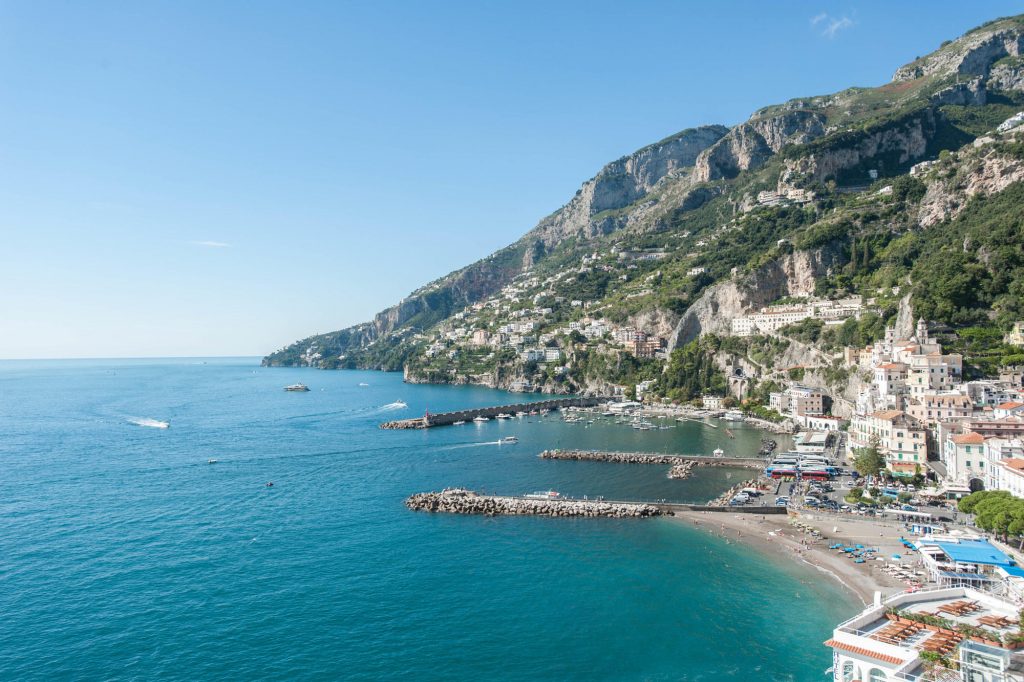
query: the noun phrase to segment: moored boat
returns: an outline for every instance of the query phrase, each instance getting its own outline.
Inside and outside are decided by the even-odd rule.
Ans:
[[[305,385],[301,383],[297,383],[284,387],[284,390],[290,392],[308,392],[310,389]]]
[[[556,500],[560,499],[560,495],[557,491],[549,490],[547,491],[537,491],[524,495],[524,498],[528,499],[545,500]]]

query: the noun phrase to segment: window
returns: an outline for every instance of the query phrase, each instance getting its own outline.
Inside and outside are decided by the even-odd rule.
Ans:
[[[843,664],[842,669],[842,682],[853,682],[855,675],[855,670],[854,663],[848,661]]]
[[[868,676],[868,682],[887,682],[888,679],[884,671],[874,668],[869,671]]]

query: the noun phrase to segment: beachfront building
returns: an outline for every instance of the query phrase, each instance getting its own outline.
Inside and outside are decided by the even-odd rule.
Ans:
[[[911,416],[899,410],[881,410],[865,415],[855,415],[851,421],[848,442],[849,454],[853,455],[855,449],[876,446],[886,459],[887,468],[895,474],[902,475],[912,475],[922,470],[927,461],[927,432],[923,423]]]
[[[721,396],[709,395],[703,395],[701,399],[703,408],[711,410],[719,410],[724,408],[724,402],[725,398]]]
[[[836,627],[831,638],[824,644],[833,650],[833,682],[1024,682],[1024,653],[1003,642],[1005,637],[1019,633],[1018,606],[1013,601],[964,586],[912,593],[900,593],[883,602],[878,599],[859,614]],[[958,629],[967,625],[974,636],[968,637]],[[941,627],[934,618],[937,613],[948,627]]]
[[[987,588],[992,583],[1001,582],[1001,577],[993,573],[997,567],[1015,567],[1015,561],[983,538],[948,535],[928,535],[914,543],[920,554],[923,566],[928,575],[930,581],[942,587],[966,587]]]

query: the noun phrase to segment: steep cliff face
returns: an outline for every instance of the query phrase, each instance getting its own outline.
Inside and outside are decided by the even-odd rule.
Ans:
[[[989,86],[994,89],[1006,91],[1024,91],[1024,57],[1014,57],[997,63],[992,67],[988,80]]]
[[[793,167],[799,172],[817,182],[844,177],[853,169],[862,169],[861,182],[867,182],[866,166],[882,167],[883,171],[894,171],[926,156],[930,141],[936,134],[938,128],[935,110],[928,108],[900,121],[869,132],[849,136],[850,140],[843,140],[827,145],[796,162]]]
[[[714,125],[687,130],[656,144],[651,145],[607,165],[593,178],[585,183],[570,202],[550,216],[544,219],[525,237],[532,243],[539,243],[548,249],[569,237],[590,238],[613,230],[619,224],[613,220],[594,218],[602,213],[624,208],[642,199],[663,179],[693,166],[699,154],[723,137],[728,131],[727,127]],[[532,249],[527,256],[527,264],[531,264],[537,251]]]
[[[1016,19],[1007,19],[975,30],[943,47],[930,55],[899,68],[893,76],[893,81],[906,81],[928,76],[953,74],[970,76],[987,75],[990,67],[994,62],[1004,57],[1021,55],[1024,44],[1024,33]]]
[[[1024,161],[1014,155],[1003,153],[999,145],[989,140],[979,140],[979,145],[954,154],[945,164],[940,164],[926,176],[927,190],[918,212],[918,221],[922,227],[930,227],[957,216],[971,198],[977,195],[985,196],[997,193],[1014,183],[1024,180]],[[1018,133],[1015,139],[1024,139],[1024,134]]]
[[[813,294],[816,279],[830,274],[843,263],[843,255],[834,245],[810,251],[801,251],[786,255],[758,269],[742,280],[728,280],[710,287],[683,315],[670,336],[670,349],[688,342],[705,333],[730,334],[732,319],[762,307],[784,296],[804,296]]]
[[[734,128],[723,138],[698,157],[693,175],[694,183],[733,178],[741,172],[759,167],[787,144],[803,144],[824,134],[826,117],[817,111],[789,111],[779,115],[753,119]]]

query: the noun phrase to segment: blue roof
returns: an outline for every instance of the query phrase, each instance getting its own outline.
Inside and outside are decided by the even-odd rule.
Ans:
[[[1007,567],[1013,565],[1013,561],[1006,555],[988,542],[983,540],[962,540],[958,543],[946,542],[936,543],[941,550],[954,561],[965,563],[993,565]]]
[[[1007,566],[1001,568],[1007,575],[1017,577],[1024,577],[1024,568],[1017,566]]]

